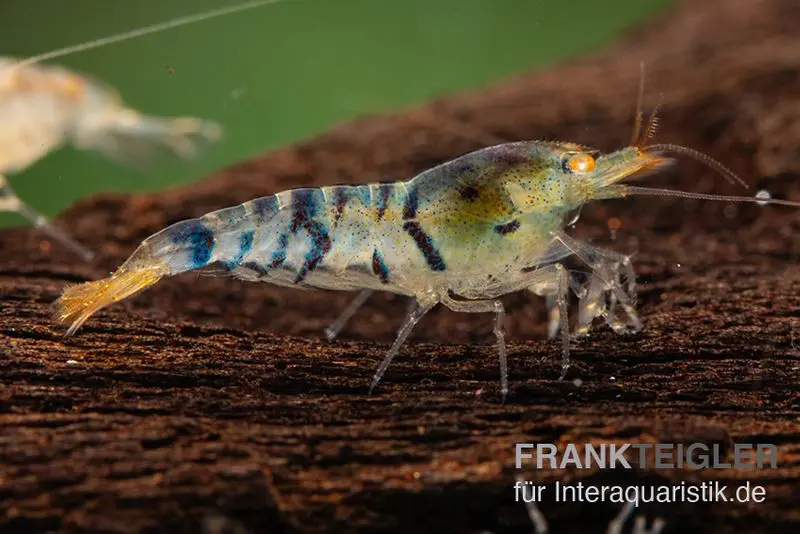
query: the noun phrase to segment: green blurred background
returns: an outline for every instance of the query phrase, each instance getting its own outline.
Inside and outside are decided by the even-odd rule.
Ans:
[[[21,198],[51,217],[78,199],[96,192],[154,190],[189,182],[229,164],[309,136],[356,115],[402,107],[455,91],[477,87],[523,71],[528,71],[604,44],[632,25],[669,4],[671,0],[285,0],[275,4],[68,56],[53,62],[99,78],[117,88],[129,105],[149,114],[192,115],[220,122],[225,129],[225,138],[192,163],[162,162],[143,174],[103,161],[100,156],[64,149],[52,154],[26,171],[10,178]],[[24,57],[208,9],[239,4],[242,0],[1,0],[0,5],[0,55]],[[26,224],[16,215],[0,214],[0,226]]]

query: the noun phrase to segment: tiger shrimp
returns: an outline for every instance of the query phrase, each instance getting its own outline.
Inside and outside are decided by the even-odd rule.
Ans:
[[[40,64],[42,61],[187,24],[276,2],[278,0],[261,0],[181,18],[51,52],[27,59],[0,57],[0,212],[15,212],[26,218],[38,229],[88,261],[94,254],[57,227],[43,215],[22,201],[11,187],[7,175],[23,171],[66,143],[71,142],[77,149],[97,151],[110,159],[126,165],[141,165],[164,147],[184,159],[194,158],[201,143],[217,141],[221,135],[221,127],[216,123],[192,117],[173,118],[148,116],[126,106],[117,91],[95,79],[57,66]]]
[[[601,317],[618,333],[638,331],[643,326],[636,313],[633,270],[628,256],[591,246],[571,237],[564,231],[576,211],[587,202],[641,195],[671,196],[800,207],[800,201],[713,195],[634,186],[623,182],[657,172],[675,161],[669,155],[688,155],[707,163],[731,180],[741,180],[731,171],[709,157],[679,145],[646,145],[647,134],[630,146],[605,154],[584,146],[567,142],[523,141],[504,143],[474,151],[425,171],[406,181],[293,189],[176,223],[147,238],[110,277],[68,287],[55,304],[55,320],[69,325],[65,335],[72,336],[96,311],[139,292],[166,277],[208,268],[247,281],[260,281],[282,286],[347,291],[385,291],[413,298],[414,305],[373,377],[368,391],[372,392],[414,327],[438,304],[462,313],[493,313],[502,398],[509,391],[501,296],[524,289],[547,298],[550,331],[561,333],[561,379],[569,368],[570,339],[566,305],[571,291],[580,301],[576,330],[586,330],[594,319]],[[562,262],[574,256],[591,268],[585,285]]]

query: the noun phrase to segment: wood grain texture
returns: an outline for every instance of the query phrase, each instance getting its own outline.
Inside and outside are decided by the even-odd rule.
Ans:
[[[490,316],[434,311],[420,325],[374,395],[366,395],[370,379],[399,326],[407,303],[401,298],[377,295],[358,313],[340,341],[325,343],[322,330],[355,295],[302,292],[191,274],[168,280],[129,302],[98,313],[74,339],[64,342],[48,307],[66,283],[98,278],[117,266],[143,238],[175,221],[292,187],[401,178],[499,139],[556,138],[613,150],[629,139],[641,60],[648,64],[648,103],[665,96],[659,141],[679,143],[711,154],[745,177],[752,188],[743,193],[700,165],[687,161],[651,184],[700,191],[751,195],[763,187],[778,197],[800,200],[800,6],[796,0],[710,0],[685,2],[613,46],[567,64],[392,115],[359,119],[302,143],[243,162],[191,186],[153,194],[100,196],[80,202],[58,221],[101,255],[97,266],[84,265],[27,229],[0,233],[0,528],[2,532],[377,532],[531,532],[524,508],[513,502],[514,443],[581,441],[723,443],[762,441],[779,445],[778,471],[527,471],[524,476],[542,481],[641,483],[716,480],[734,486],[744,479],[767,487],[766,502],[647,505],[642,512],[667,519],[667,533],[797,532],[800,521],[800,295],[800,210],[646,198],[587,205],[573,234],[634,255],[644,332],[623,338],[601,326],[575,347],[568,381],[558,382],[559,344],[544,342],[545,314],[541,300],[522,294],[507,297],[511,393],[505,405],[499,402],[499,375]],[[609,504],[544,503],[552,532],[601,532],[619,507]],[[607,222],[615,216],[621,224],[612,242]]]

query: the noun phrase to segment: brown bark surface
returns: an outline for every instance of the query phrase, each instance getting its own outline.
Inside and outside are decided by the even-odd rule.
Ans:
[[[406,300],[386,295],[373,296],[336,343],[325,342],[322,331],[355,295],[305,292],[189,274],[168,280],[129,302],[98,313],[75,338],[65,342],[48,308],[66,284],[100,277],[117,267],[144,237],[178,220],[296,186],[406,178],[428,167],[500,139],[557,138],[614,150],[628,141],[641,61],[648,65],[648,102],[663,92],[664,110],[658,140],[691,146],[725,162],[752,184],[747,196],[762,188],[781,198],[800,199],[800,8],[796,0],[712,0],[685,2],[611,47],[561,66],[389,116],[364,118],[302,143],[241,163],[191,186],[154,194],[100,196],[80,202],[58,220],[80,240],[102,254],[96,266],[84,265],[29,230],[0,232],[0,532],[195,532],[398,531],[409,532],[531,532],[525,508],[513,500],[515,442],[703,442],[707,443],[764,442],[779,445],[778,470],[702,470],[524,471],[524,477],[542,482],[672,483],[716,480],[732,488],[746,480],[767,488],[764,503],[646,504],[641,512],[666,518],[668,532],[800,532],[800,313],[800,209],[644,198],[587,205],[573,235],[634,255],[644,332],[622,338],[601,325],[574,347],[569,379],[559,382],[559,345],[544,341],[544,304],[531,294],[507,296],[511,394],[502,405],[490,315],[461,316],[439,308],[422,322],[374,395],[366,394],[369,381],[402,319]],[[540,507],[554,532],[602,532],[619,505],[544,502]],[[742,193],[702,166],[688,161],[649,184],[703,192]],[[617,216],[622,226],[611,241],[608,221]]]

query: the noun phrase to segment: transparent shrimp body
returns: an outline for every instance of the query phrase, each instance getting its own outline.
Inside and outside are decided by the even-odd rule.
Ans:
[[[163,277],[199,269],[211,270],[244,279],[287,286],[339,290],[381,290],[411,296],[416,302],[385,359],[374,376],[374,387],[416,323],[438,303],[463,313],[494,313],[503,395],[507,393],[507,371],[503,327],[504,309],[497,297],[526,288],[552,299],[559,314],[557,321],[564,338],[564,373],[567,367],[566,297],[569,290],[577,287],[560,261],[576,253],[590,262],[604,285],[590,292],[596,300],[611,293],[638,326],[629,293],[614,272],[618,257],[576,242],[562,233],[570,212],[595,197],[603,185],[666,162],[663,158],[632,148],[595,159],[588,150],[575,144],[528,141],[498,145],[473,152],[424,172],[405,182],[290,190],[175,224],[148,238],[110,278],[69,288],[57,303],[57,319],[70,323],[69,335],[99,309],[154,284]]]

